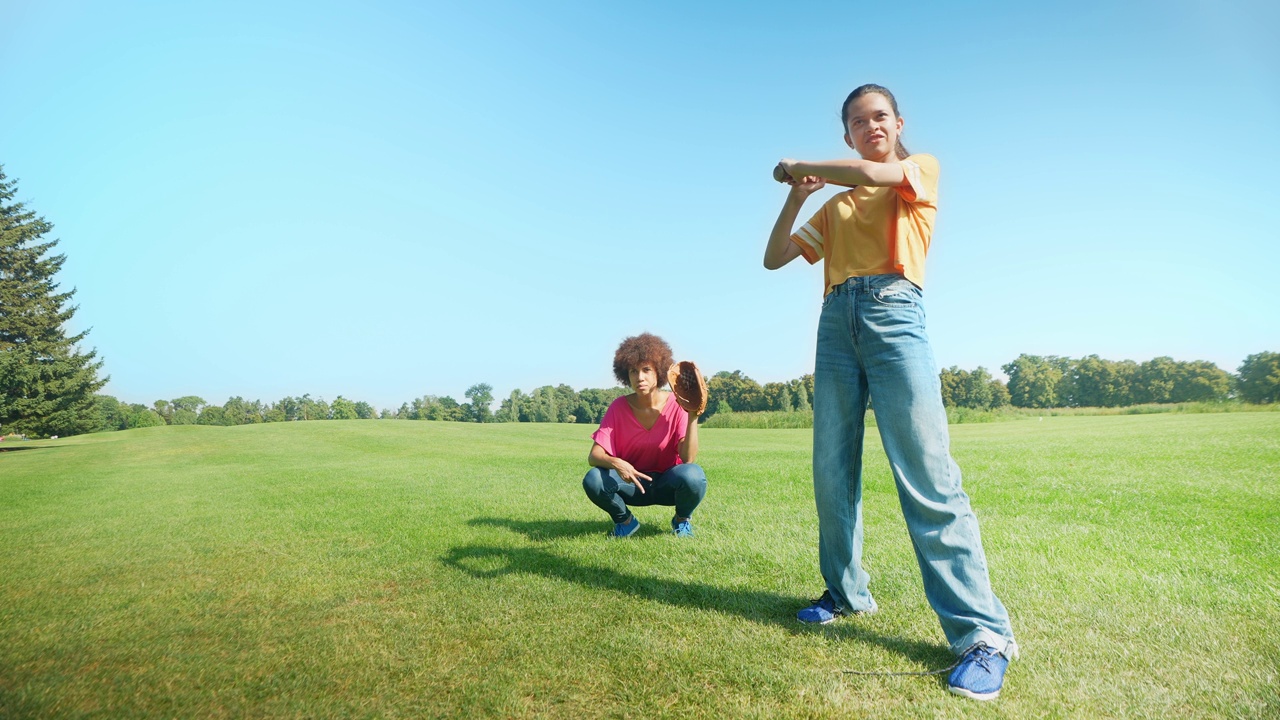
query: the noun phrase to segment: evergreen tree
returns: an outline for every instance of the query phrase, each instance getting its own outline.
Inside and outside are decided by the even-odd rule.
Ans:
[[[68,337],[64,327],[78,308],[67,304],[76,291],[59,292],[54,277],[67,258],[61,254],[50,254],[58,240],[43,241],[53,226],[15,199],[18,183],[7,179],[0,165],[0,423],[6,431],[42,436],[75,434],[98,430],[102,417],[93,396],[109,379],[96,376],[103,363],[95,360],[96,351],[80,352],[79,345],[89,330]]]
[[[801,385],[796,392],[796,410],[804,412],[808,412],[812,410],[807,394],[804,390],[803,384]]]

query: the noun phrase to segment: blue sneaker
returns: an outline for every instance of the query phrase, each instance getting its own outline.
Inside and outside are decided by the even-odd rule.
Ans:
[[[949,677],[948,688],[951,693],[982,701],[992,700],[998,698],[1009,661],[1004,655],[996,652],[984,643],[979,642],[967,650],[957,666]]]
[[[694,532],[691,525],[690,519],[685,519],[678,522],[677,518],[673,517],[671,524],[674,534],[678,537],[694,537]]]
[[[611,538],[619,539],[628,537],[635,533],[639,528],[640,524],[637,518],[631,514],[630,522],[617,523],[613,529],[609,534]]]
[[[797,614],[797,619],[804,623],[826,624],[845,614],[845,610],[837,608],[829,589],[818,599],[812,601],[812,605],[801,610]]]

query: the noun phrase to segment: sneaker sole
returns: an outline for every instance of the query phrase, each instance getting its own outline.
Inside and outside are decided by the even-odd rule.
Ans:
[[[856,617],[872,615],[878,613],[878,607],[867,610],[857,611],[847,611],[826,620],[804,620],[797,617],[797,620],[803,624],[815,624],[824,625],[846,617]]]
[[[989,701],[998,698],[1000,690],[989,693],[978,693],[962,688],[948,685],[948,689],[952,694],[979,701]]]

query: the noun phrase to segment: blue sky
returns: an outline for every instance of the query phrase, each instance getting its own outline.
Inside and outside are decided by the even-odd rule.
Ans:
[[[1266,2],[923,3],[908,7],[846,2],[137,3],[0,0],[0,162],[28,205],[51,222],[67,260],[59,280],[77,289],[74,325],[106,361],[107,392],[132,403],[195,394],[217,404],[234,395],[267,401],[305,393],[395,407],[422,394],[462,396],[470,384],[488,382],[498,398],[545,384],[608,387],[613,349],[624,336],[652,330],[709,372],[739,369],[763,383],[812,371],[821,271],[799,261],[773,273],[760,265],[765,240],[786,191],[769,177],[776,159],[847,157],[837,115],[843,96],[864,81],[885,84],[899,97],[906,147],[941,160],[940,209],[925,291],[929,328],[939,365],[994,371],[1021,353],[1211,361],[1232,372],[1249,353],[1280,350],[1280,204],[1275,173],[1280,164],[1280,6]]]

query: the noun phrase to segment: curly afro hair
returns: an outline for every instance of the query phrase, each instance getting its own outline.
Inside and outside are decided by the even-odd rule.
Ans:
[[[613,363],[614,374],[619,383],[625,386],[629,385],[629,371],[647,361],[653,364],[657,372],[659,388],[666,385],[668,368],[673,364],[673,357],[671,348],[664,340],[657,336],[646,332],[639,335],[626,338],[617,349]]]

